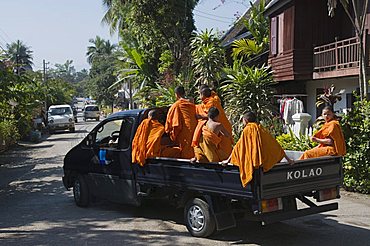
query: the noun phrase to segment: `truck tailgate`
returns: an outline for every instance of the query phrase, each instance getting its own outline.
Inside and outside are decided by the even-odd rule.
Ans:
[[[262,170],[259,170],[260,188],[259,186],[260,199],[268,199],[278,197],[301,194],[307,192],[340,186],[342,183],[343,178],[342,165],[342,161],[341,157],[333,156],[328,157],[323,157],[297,161],[294,165],[290,165],[283,163],[277,165],[269,171],[264,173]]]

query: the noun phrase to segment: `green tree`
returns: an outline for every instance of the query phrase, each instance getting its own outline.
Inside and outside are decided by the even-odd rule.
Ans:
[[[7,45],[7,54],[9,58],[10,61],[14,64],[15,64],[15,69],[18,75],[21,71],[28,70],[32,70],[33,61],[33,57],[32,55],[33,51],[21,41],[19,40],[18,40]]]
[[[225,109],[232,122],[235,133],[240,133],[242,129],[241,122],[240,120],[243,114],[248,111],[255,111],[260,121],[265,121],[272,117],[273,108],[271,103],[271,99],[273,95],[273,90],[270,86],[274,84],[271,73],[268,67],[262,67],[262,68],[243,66],[241,61],[238,62],[234,62],[233,67],[225,68],[225,72],[227,75],[227,80],[224,81],[221,87],[225,101]]]
[[[190,45],[192,60],[192,65],[194,69],[194,73],[197,85],[204,84],[213,86],[217,88],[221,77],[221,73],[223,68],[225,64],[225,54],[224,49],[220,46],[220,41],[212,31],[205,30],[191,39],[191,43]]]
[[[95,39],[90,39],[89,42],[93,45],[88,46],[86,56],[87,54],[87,59],[90,64],[92,64],[94,60],[95,59],[104,58],[104,57],[112,55],[115,51],[116,45],[112,44],[111,44],[109,40],[105,40],[101,38],[97,35]]]
[[[199,0],[160,0],[156,1],[146,0],[139,1],[103,0],[103,5],[107,7],[107,12],[102,21],[108,23],[114,31],[118,29],[122,40],[133,47],[144,52],[144,58],[147,64],[153,66],[153,70],[158,71],[159,58],[164,51],[169,50],[174,59],[174,72],[176,76],[182,68],[184,64],[188,64],[189,55],[188,44],[192,33],[195,29],[192,11]]]
[[[268,18],[263,15],[265,7],[265,0],[261,0],[258,4],[251,4],[250,12],[250,16],[248,20],[244,19],[243,22],[247,29],[252,35],[252,39],[243,39],[237,40],[233,42],[233,48],[232,55],[234,60],[240,58],[244,58],[249,59],[262,53],[268,50],[269,38],[269,23]]]
[[[89,77],[86,82],[86,90],[89,95],[96,99],[99,104],[110,106],[112,105],[115,99],[114,95],[116,91],[109,88],[113,83],[117,81],[117,77],[115,75],[115,67],[116,59],[114,55],[106,56],[105,55],[105,59],[95,59],[92,64],[90,71]]]

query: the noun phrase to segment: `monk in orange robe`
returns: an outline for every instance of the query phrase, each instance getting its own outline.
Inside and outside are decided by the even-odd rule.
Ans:
[[[319,157],[324,156],[344,156],[346,153],[346,149],[345,140],[339,122],[335,119],[335,115],[331,107],[328,106],[323,109],[322,114],[325,120],[325,122],[321,129],[312,137],[311,140],[320,144],[316,147],[306,151],[303,154],[300,158],[300,160]]]
[[[179,145],[181,152],[181,158],[190,159],[194,157],[194,151],[191,145],[192,140],[195,129],[197,125],[196,111],[194,103],[190,102],[189,100],[184,98],[185,96],[185,92],[184,87],[178,85],[175,90],[177,100],[170,108],[168,112],[165,126],[165,130],[169,135],[172,141]]]
[[[252,112],[248,112],[243,117],[243,123],[245,126],[240,138],[234,147],[229,159],[223,162],[224,165],[230,162],[232,164],[239,167],[240,177],[243,187],[246,187],[249,182],[251,181],[254,169],[258,169],[262,166],[264,172],[269,171],[275,164],[279,162],[285,157],[290,164],[294,163],[291,159],[287,157],[285,152],[273,136],[264,128],[260,124],[256,123],[256,115]]]
[[[232,126],[227,117],[223,108],[222,107],[220,99],[216,93],[212,91],[211,90],[208,86],[204,85],[203,84],[200,90],[200,95],[202,102],[202,103],[196,106],[197,112],[197,114],[206,117],[210,108],[212,107],[216,107],[218,109],[219,113],[219,121],[224,127],[228,132],[228,134],[226,135],[222,135],[221,138],[220,149],[228,155],[231,155],[233,141],[232,134]]]
[[[163,141],[163,136],[165,132],[164,126],[158,121],[157,117],[157,113],[155,110],[151,110],[148,115],[148,118],[142,121],[137,130],[134,137],[132,144],[132,162],[137,163],[142,166],[144,165],[147,158],[158,157],[179,157],[180,153],[180,149],[172,148],[160,143]]]
[[[228,158],[229,154],[223,151],[220,147],[222,141],[221,136],[226,136],[230,137],[229,132],[225,128],[219,121],[219,110],[215,107],[211,107],[208,112],[208,121],[206,120],[199,121],[196,129],[194,135],[192,145],[194,147],[195,157],[191,160],[194,162],[203,162],[201,163],[210,162],[219,162]]]

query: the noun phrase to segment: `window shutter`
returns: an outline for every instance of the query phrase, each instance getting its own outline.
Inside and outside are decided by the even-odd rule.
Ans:
[[[278,22],[277,21],[277,17],[273,17],[272,19],[271,17],[270,40],[270,48],[272,56],[277,54],[277,26]]]

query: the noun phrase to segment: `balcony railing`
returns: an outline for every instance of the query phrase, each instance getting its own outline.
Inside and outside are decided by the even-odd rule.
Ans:
[[[314,72],[323,72],[336,71],[357,68],[359,67],[359,62],[360,58],[359,51],[360,46],[359,41],[356,37],[343,40],[320,46],[314,48]]]

